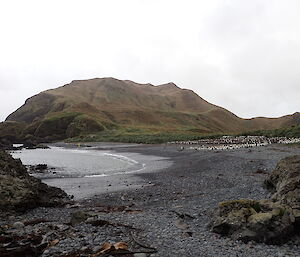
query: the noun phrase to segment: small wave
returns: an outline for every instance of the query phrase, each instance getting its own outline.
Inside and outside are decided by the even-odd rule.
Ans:
[[[110,175],[107,174],[97,174],[93,175],[86,175],[83,177],[87,178],[100,177],[106,177]]]
[[[53,146],[52,146],[49,148],[59,151],[72,153],[81,154],[98,155],[104,155],[103,152],[99,151],[86,149],[80,148],[65,148]]]
[[[27,151],[21,151],[13,154],[19,158],[23,159],[27,165],[35,165],[39,163],[46,163],[50,166],[55,167],[55,170],[40,174],[31,174],[42,179],[63,178],[78,178],[82,177],[86,178],[103,177],[136,173],[145,169],[146,165],[135,160],[129,157],[112,152],[87,149],[69,149],[52,146],[46,155],[42,150]]]
[[[139,172],[145,169],[146,168],[146,164],[142,164],[142,168],[136,170],[126,171],[121,173],[119,172],[111,174],[111,175],[115,175],[128,174]]]
[[[58,147],[50,147],[56,150],[64,151],[67,152],[71,152],[81,154],[87,154],[95,156],[108,156],[121,161],[122,161],[133,165],[138,164],[140,163],[128,157],[122,155],[109,153],[110,152],[105,152],[97,150],[91,150],[91,148],[85,149],[81,149],[75,148],[69,149]]]
[[[128,157],[121,155],[114,154],[108,153],[104,153],[104,155],[113,157],[113,158],[124,161],[128,162],[132,164],[138,164],[140,163]]]
[[[142,168],[136,170],[132,170],[128,171],[119,172],[104,174],[100,174],[86,175],[83,177],[87,178],[100,177],[104,177],[118,175],[129,174],[138,172],[144,170],[146,168],[146,164],[142,164]]]

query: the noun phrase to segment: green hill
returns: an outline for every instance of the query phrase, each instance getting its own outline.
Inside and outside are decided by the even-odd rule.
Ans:
[[[238,133],[247,131],[275,129],[300,124],[300,113],[275,119],[262,118],[242,119],[230,112],[218,106],[209,103],[192,91],[180,88],[172,83],[155,86],[148,84],[140,84],[127,80],[123,81],[112,78],[101,78],[103,79],[77,80],[59,88],[45,91],[26,100],[24,105],[7,117],[6,122],[1,127],[5,127],[13,122],[24,129],[18,132],[18,136],[23,139],[33,138],[42,141],[49,141],[73,138],[77,140],[139,141],[150,141],[154,138],[159,138],[163,141],[169,138],[190,138],[213,134]]]

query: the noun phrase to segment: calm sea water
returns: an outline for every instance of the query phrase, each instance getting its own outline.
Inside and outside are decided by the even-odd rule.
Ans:
[[[60,178],[67,177],[71,178],[86,177],[94,177],[109,176],[119,174],[129,173],[141,170],[145,167],[145,165],[127,157],[106,151],[87,149],[70,149],[58,147],[52,147],[49,149],[39,149],[15,151],[11,153],[14,158],[20,158],[24,165],[28,165],[47,164],[50,169],[46,172],[40,173],[35,173],[34,176],[44,179],[47,178]]]

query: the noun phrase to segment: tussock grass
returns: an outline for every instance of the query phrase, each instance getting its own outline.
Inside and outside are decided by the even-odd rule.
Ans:
[[[295,138],[300,137],[300,125],[296,125],[298,126],[294,126],[283,128],[271,130],[260,130],[248,132],[240,134],[238,135],[245,135],[243,136],[253,135],[271,137],[280,137]]]
[[[206,138],[216,138],[222,136],[218,134],[204,134],[188,133],[185,131],[176,131],[172,132],[162,131],[158,131],[152,132],[148,130],[144,130],[136,128],[122,128],[124,129],[112,130],[106,130],[98,133],[83,135],[76,137],[68,139],[67,142],[113,142],[134,143],[155,144],[159,144],[174,141],[179,141],[198,140]]]

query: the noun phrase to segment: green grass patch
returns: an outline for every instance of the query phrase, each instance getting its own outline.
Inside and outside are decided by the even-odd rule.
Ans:
[[[261,212],[261,207],[259,203],[257,202],[256,202],[251,206],[257,213]]]
[[[68,142],[113,142],[134,143],[155,144],[159,144],[174,141],[179,141],[198,140],[206,138],[219,138],[221,135],[211,134],[204,135],[196,134],[189,134],[181,132],[174,132],[170,133],[166,132],[157,132],[153,133],[136,128],[137,129],[126,128],[128,129],[114,130],[107,130],[97,133],[93,134],[83,135],[65,140]]]
[[[76,112],[61,112],[59,113],[52,113],[48,116],[45,119],[45,120],[50,121],[55,121],[61,119],[65,119],[74,118],[81,114],[82,113]]]
[[[280,137],[295,138],[300,137],[300,125],[296,125],[298,126],[294,126],[283,128],[271,130],[261,130],[246,132],[238,135],[243,136],[257,136],[276,137]]]

